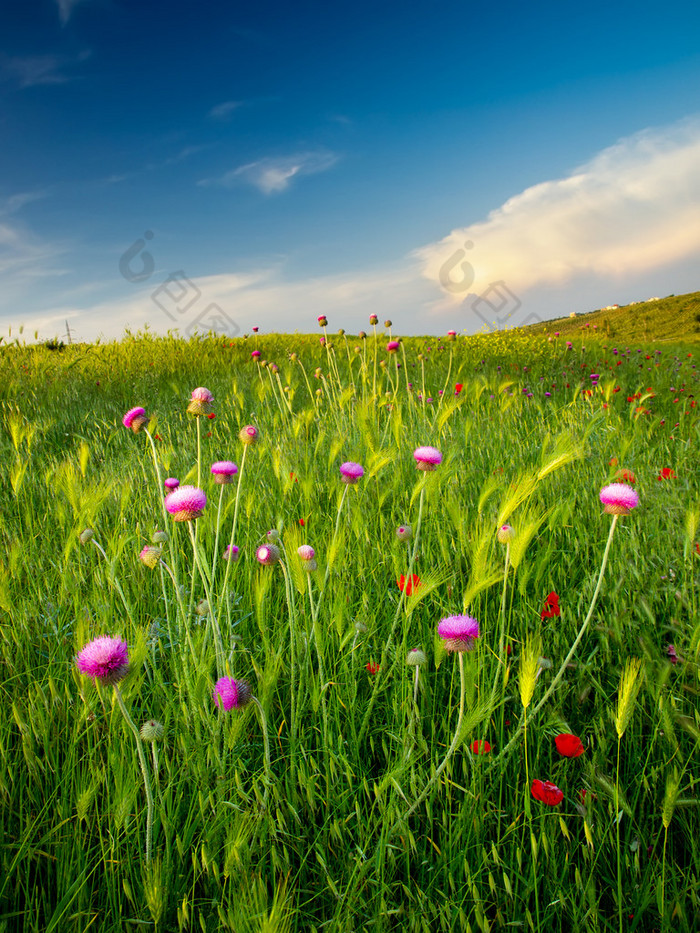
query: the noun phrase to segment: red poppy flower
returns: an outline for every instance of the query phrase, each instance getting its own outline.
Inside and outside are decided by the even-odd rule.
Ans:
[[[618,482],[628,483],[632,485],[636,483],[636,478],[635,474],[630,470],[625,468],[617,471],[615,478]]]
[[[543,782],[537,779],[532,781],[531,792],[534,799],[544,803],[548,806],[557,806],[563,799],[564,795],[560,788],[548,781]]]
[[[397,582],[400,591],[404,592],[405,590],[406,595],[410,595],[422,584],[419,578],[416,574],[412,574],[408,579],[403,574]]]
[[[154,437],[155,441],[156,440],[162,441],[162,437],[158,434],[155,434]]]
[[[216,416],[215,413],[212,412],[208,414],[207,417],[210,420],[214,420]]]
[[[471,743],[471,750],[474,755],[485,754],[489,753],[491,751],[491,747],[490,743],[486,740],[476,740]]]
[[[557,751],[563,756],[569,758],[576,758],[583,754],[585,750],[580,738],[572,734],[563,733],[556,736],[555,741]]]
[[[541,619],[556,617],[560,616],[559,597],[555,592],[551,592],[547,597],[541,615]]]
[[[305,522],[303,518],[300,518],[298,521],[299,525],[303,527],[305,526]]]
[[[657,477],[659,481],[668,479],[677,477],[673,469],[669,468],[662,468],[662,469]]]
[[[455,394],[459,394],[462,390],[464,385],[459,383],[455,385]]]
[[[380,669],[380,665],[374,662],[367,662],[366,668],[369,673],[373,675],[377,673]]]

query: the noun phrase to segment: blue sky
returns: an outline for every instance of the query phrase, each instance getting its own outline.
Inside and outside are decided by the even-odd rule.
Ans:
[[[397,333],[473,332],[659,295],[697,290],[700,223],[700,9],[695,2],[497,5],[357,3],[351,5],[258,3],[248,9],[232,3],[136,2],[129,0],[4,0],[0,22],[0,333],[38,330],[40,340],[72,330],[79,339],[114,338],[148,324],[155,331],[219,328],[227,332],[316,330],[316,316],[327,313],[330,328],[365,329],[370,312],[392,319]]]

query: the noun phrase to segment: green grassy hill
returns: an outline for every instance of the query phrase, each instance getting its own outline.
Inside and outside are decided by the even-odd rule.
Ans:
[[[523,329],[529,333],[553,335],[556,331],[566,339],[583,336],[587,339],[600,337],[617,341],[685,341],[700,342],[700,291],[678,296],[670,296],[654,301],[644,301],[610,309],[603,309],[550,320]]]

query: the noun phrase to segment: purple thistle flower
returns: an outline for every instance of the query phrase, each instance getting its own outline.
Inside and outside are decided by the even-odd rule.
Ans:
[[[205,493],[197,487],[188,485],[179,488],[168,495],[165,499],[165,506],[168,512],[172,515],[174,520],[179,522],[195,520],[201,516],[207,501]]]
[[[222,677],[216,683],[213,695],[214,701],[217,707],[222,708],[226,711],[233,709],[242,709],[252,701],[252,693],[250,687],[246,682],[227,677]]]
[[[125,414],[122,420],[125,427],[132,429],[134,433],[138,433],[148,422],[149,420],[143,407],[134,407]]]
[[[220,461],[212,464],[211,469],[215,482],[220,485],[231,484],[234,482],[234,477],[238,470],[237,465],[231,461]]]
[[[438,633],[444,641],[444,646],[447,651],[468,651],[473,649],[475,640],[479,635],[479,629],[478,622],[473,618],[463,615],[443,618],[438,625]]]
[[[79,653],[76,658],[76,663],[80,672],[107,686],[115,684],[128,674],[128,648],[127,643],[108,636],[101,636],[86,645]]]
[[[165,478],[164,485],[167,490],[172,491],[178,488],[180,484],[179,479],[170,477],[172,478]]]
[[[364,475],[364,469],[360,464],[352,462],[344,462],[339,468],[343,482],[349,485],[356,484],[360,478]]]
[[[239,547],[235,545],[228,545],[223,554],[223,559],[228,560],[235,562],[239,559],[240,553]]]
[[[442,454],[434,447],[425,446],[417,448],[414,452],[414,456],[418,469],[424,471],[433,471],[442,461]]]
[[[187,412],[196,416],[207,415],[212,411],[212,405],[214,397],[210,390],[204,387],[198,387],[192,391],[191,398],[187,408]]]
[[[600,493],[600,501],[604,504],[606,513],[617,515],[628,515],[632,509],[638,505],[639,501],[639,497],[636,491],[630,485],[623,483],[614,483],[603,488]]]

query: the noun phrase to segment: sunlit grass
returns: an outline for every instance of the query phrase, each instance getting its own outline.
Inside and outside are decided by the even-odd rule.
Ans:
[[[13,345],[0,350],[1,472],[0,659],[4,665],[0,735],[0,923],[8,930],[363,930],[620,929],[696,929],[700,864],[695,762],[700,738],[697,585],[700,571],[697,388],[693,351],[682,345],[574,348],[514,332],[448,342],[407,338],[395,356],[372,338],[277,335],[184,342],[141,335],[119,343],[54,350]],[[114,691],[78,674],[76,652],[100,634],[126,640],[132,669],[119,688],[135,725],[154,719],[164,725],[163,740],[145,748],[154,797],[153,858],[145,857],[147,811],[142,766]],[[161,474],[197,484],[197,422],[185,409],[198,385],[213,391],[215,418],[200,417],[201,477],[209,501],[191,539],[186,522],[166,521],[149,438],[121,425],[126,410],[145,407]],[[623,467],[634,472],[641,504],[619,521],[596,596],[610,522],[597,496]],[[440,618],[463,614],[477,618],[481,635],[458,664],[446,653],[436,630]],[[260,704],[223,712],[213,704],[213,685],[220,674],[247,681]],[[138,555],[157,529],[168,533],[162,556],[182,590],[161,567],[144,567]],[[236,506],[239,561],[212,569],[219,513],[219,556],[230,540]],[[208,468],[219,459],[238,463],[240,486],[215,486]],[[564,800],[552,808],[530,796],[533,778],[561,787]],[[433,472],[417,471],[413,450],[426,444],[440,449],[444,460]],[[586,752],[572,760],[558,755],[553,738],[562,732],[580,736]],[[618,725],[630,708],[618,685],[638,658],[635,712]],[[278,531],[282,563],[262,567],[254,555]],[[364,465],[363,478],[344,486],[338,467],[346,460]],[[312,544],[319,569],[304,571],[296,548]],[[405,657],[415,647],[428,656],[417,680]],[[243,453],[239,430],[257,425],[260,440]],[[523,670],[528,673],[527,729],[521,729]],[[558,593],[561,614],[541,615],[549,593]],[[569,663],[561,669],[594,601],[593,614]],[[506,522],[515,530],[507,552],[496,531]],[[422,583],[409,593],[396,584],[414,573]],[[250,359],[255,346],[277,372]],[[412,541],[397,538],[399,525],[412,526]],[[217,671],[218,631],[224,648]]]

